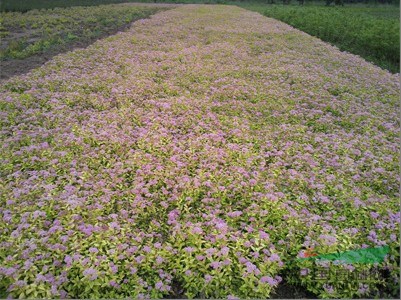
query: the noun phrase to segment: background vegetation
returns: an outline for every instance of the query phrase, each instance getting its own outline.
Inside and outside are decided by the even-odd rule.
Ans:
[[[93,6],[105,4],[112,4],[128,2],[162,3],[194,3],[217,4],[249,3],[270,4],[274,3],[297,4],[300,0],[249,0],[251,1],[243,0],[67,0],[2,0],[0,3],[0,11],[20,11],[24,12],[33,9],[47,9],[57,7],[84,6]],[[312,1],[304,0],[302,4],[309,5],[325,5],[329,3],[333,5],[336,2],[342,2],[347,5],[356,4],[366,4],[372,5],[383,4],[388,4],[399,5],[399,1],[395,0],[314,0]]]
[[[335,45],[344,51],[359,55],[381,67],[395,73],[400,71],[400,35],[399,8],[391,5],[370,6],[360,5],[330,7],[313,5],[308,6],[256,5],[241,4],[246,8],[259,12],[266,16],[280,20],[325,41]]]
[[[2,41],[0,49],[0,60],[14,58],[22,59],[51,49],[74,42],[83,42],[90,41],[103,35],[112,32],[126,24],[138,19],[145,18],[154,13],[161,10],[163,8],[149,7],[141,7],[122,5],[102,5],[94,7],[83,7],[57,8],[46,10],[31,10],[25,13],[17,12],[13,12],[3,13],[1,17],[0,34]]]
[[[394,0],[340,0],[304,1],[303,5],[299,5],[301,1],[290,0],[238,1],[214,0],[68,0],[2,0],[0,4],[0,11],[11,11],[26,12],[33,9],[48,9],[58,7],[77,6],[89,6],[112,3],[131,2],[186,3],[202,3],[235,4],[245,8],[259,12],[266,16],[278,19],[334,45],[345,51],[359,55],[381,67],[395,73],[400,71],[400,43],[399,2]],[[3,42],[1,57],[26,57],[55,43],[57,44],[80,37],[80,33],[72,28],[52,33],[52,25],[58,26],[58,20],[54,23],[44,24],[45,28],[44,38],[34,45],[29,45],[24,37],[15,41],[5,49]],[[112,11],[98,14],[88,22],[84,20],[78,21],[84,28],[89,27],[84,34],[95,35],[102,31],[106,31],[113,27],[129,22],[138,17],[129,10],[116,13]],[[7,22],[7,16],[3,12],[0,28],[0,37],[5,38],[9,30]],[[51,15],[53,13],[37,12],[33,15],[45,14]],[[325,5],[331,3],[330,8]],[[23,22],[22,29],[26,28]],[[337,3],[346,5],[333,5]],[[27,18],[32,16],[28,13]],[[17,19],[21,18],[20,14]]]

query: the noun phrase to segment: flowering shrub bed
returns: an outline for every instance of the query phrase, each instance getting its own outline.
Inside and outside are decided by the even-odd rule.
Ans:
[[[99,41],[86,49],[61,55],[27,75],[10,79],[1,86],[1,187],[0,288],[11,297],[109,298],[178,296],[215,298],[230,297],[266,298],[284,278],[296,284],[301,284],[321,297],[370,297],[385,286],[389,293],[396,293],[399,286],[399,166],[398,77],[378,68],[356,56],[344,53],[285,24],[236,7],[190,5],[160,13],[150,19],[138,21],[130,30]],[[386,245],[392,250],[380,267],[389,271],[386,280],[361,286],[355,279],[346,285],[316,284],[308,275],[309,262],[295,259],[308,247],[321,254]],[[369,265],[356,266],[355,270],[374,267]]]

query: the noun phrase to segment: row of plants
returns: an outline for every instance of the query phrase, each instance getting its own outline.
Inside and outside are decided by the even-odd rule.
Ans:
[[[339,49],[359,55],[381,67],[395,73],[399,73],[400,69],[400,32],[399,7],[393,6],[386,6],[370,7],[358,6],[336,7],[314,6],[252,5],[245,5],[244,7],[257,11],[266,16],[280,20],[303,31],[339,47]]]
[[[167,8],[153,7],[145,7],[125,5],[99,5],[101,6],[89,7],[56,8],[45,10],[31,10],[27,13],[13,12],[1,13],[0,22],[0,35],[2,39],[2,46],[0,50],[0,59],[3,60],[13,58],[21,59],[56,48],[73,43],[91,41],[99,37],[114,31],[131,22],[140,19],[148,17],[152,14]]]

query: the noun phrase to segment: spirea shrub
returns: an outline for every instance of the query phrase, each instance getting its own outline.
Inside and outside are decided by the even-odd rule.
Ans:
[[[399,79],[356,56],[340,52],[335,48],[275,20],[235,7],[183,6],[137,22],[130,30],[99,41],[87,48],[60,55],[42,67],[26,75],[10,79],[1,84],[1,149],[0,289],[5,296],[27,298],[160,298],[164,297],[231,298],[268,298],[283,280],[302,286],[320,297],[368,297],[381,292],[396,296],[399,276],[399,126],[397,110],[399,99]],[[344,268],[355,272],[376,267],[388,270],[386,278],[361,284],[354,280],[347,285],[335,284],[332,279],[317,283],[310,278],[311,262],[297,259],[307,249],[323,254],[387,245],[391,251],[381,265],[326,266],[334,270]]]

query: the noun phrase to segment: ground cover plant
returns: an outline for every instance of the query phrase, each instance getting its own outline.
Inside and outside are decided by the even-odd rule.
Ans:
[[[190,5],[169,10],[136,22],[129,30],[98,41],[89,47],[60,55],[29,74],[9,79],[0,85],[0,181],[0,231],[0,289],[6,296],[28,298],[109,298],[132,297],[267,298],[283,280],[300,285],[320,297],[396,297],[399,290],[399,177],[400,126],[397,112],[399,108],[399,78],[354,55],[343,52],[286,24],[234,6],[206,6]],[[345,282],[334,279],[316,282],[311,275],[313,265],[310,260],[297,259],[312,251],[321,254],[388,246],[390,252],[380,264],[324,264],[323,268],[355,274],[376,268],[386,271],[386,275],[369,282],[362,282],[351,276]]]
[[[394,73],[400,72],[400,16],[399,6],[387,5],[375,6],[350,5],[343,7],[327,7],[323,5],[307,5],[303,6],[295,5],[291,6],[275,5],[241,4],[245,7],[259,12],[266,16],[280,20],[314,36],[318,37],[327,42],[334,44],[342,50],[346,51],[359,55],[381,67],[389,70]]]
[[[14,58],[22,59],[69,43],[83,41],[92,40],[104,34],[119,28],[135,20],[146,17],[164,8],[158,7],[152,7],[125,5],[102,5],[94,7],[83,7],[57,8],[45,10],[31,10],[26,13],[16,12],[1,13],[0,28],[1,43],[0,50],[0,60]]]

